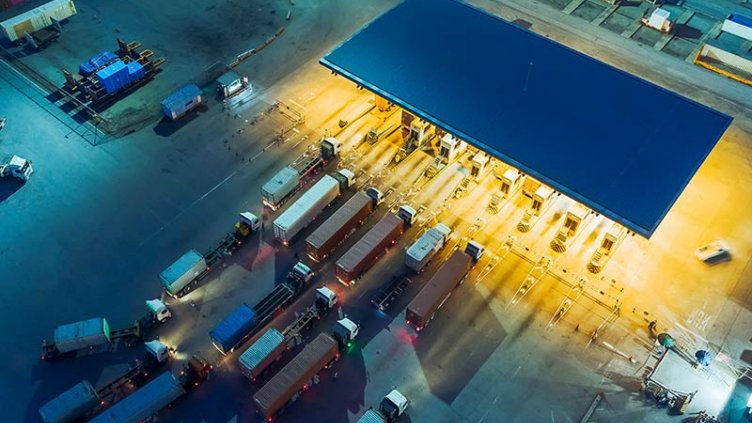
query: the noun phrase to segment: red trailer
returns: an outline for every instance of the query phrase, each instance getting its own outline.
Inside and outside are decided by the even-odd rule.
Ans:
[[[325,333],[321,333],[310,343],[291,361],[256,393],[253,398],[258,413],[268,420],[281,411],[288,402],[294,401],[300,392],[306,390],[311,385],[310,381],[316,374],[339,357],[338,344],[331,336]]]
[[[356,230],[371,213],[374,209],[376,200],[362,192],[358,192],[352,197],[320,226],[306,239],[306,245],[307,255],[313,260],[317,262],[323,261],[331,252],[335,248],[340,244]]]
[[[389,247],[394,244],[404,231],[405,223],[402,218],[392,213],[388,213],[337,261],[335,273],[338,280],[342,283],[349,286],[353,285],[370,267],[372,267]]]

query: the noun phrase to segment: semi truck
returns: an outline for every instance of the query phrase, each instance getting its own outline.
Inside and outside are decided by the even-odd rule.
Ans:
[[[336,294],[328,288],[323,287],[316,289],[316,299],[313,306],[309,307],[302,313],[296,314],[297,319],[281,332],[274,328],[269,328],[247,349],[238,357],[238,363],[242,374],[252,381],[256,380],[269,366],[280,358],[289,345],[288,341],[299,334],[308,324],[333,308],[337,302]]]
[[[337,172],[334,176],[326,175],[309,189],[274,221],[274,233],[276,238],[285,245],[289,245],[291,241],[300,231],[306,227],[328,206],[341,194],[344,189],[352,185],[354,178],[354,174],[348,170],[344,169]]]
[[[160,279],[167,293],[171,296],[179,298],[190,292],[198,286],[198,282],[208,275],[214,266],[220,262],[225,256],[233,254],[245,240],[260,229],[261,223],[257,216],[250,212],[241,212],[235,225],[235,231],[227,234],[223,240],[215,247],[203,254],[203,255],[193,248],[185,253],[162,272],[160,274]]]
[[[6,159],[3,163],[0,163],[0,178],[12,177],[25,182],[29,180],[33,172],[32,163],[31,161],[16,155],[12,155]]]
[[[262,186],[262,203],[275,211],[289,199],[299,188],[302,180],[310,174],[320,169],[330,160],[338,156],[341,148],[341,142],[335,138],[328,137],[321,140],[320,146],[318,154],[310,157],[305,154],[298,158],[290,165],[283,168]]]
[[[375,188],[370,188],[363,192],[358,192],[352,197],[309,236],[306,240],[307,255],[316,262],[321,262],[339,245],[353,233],[383,200],[383,194]]]
[[[400,392],[395,389],[384,397],[379,405],[378,409],[369,408],[357,421],[357,423],[394,423],[398,418],[404,414],[409,404],[409,402],[405,396]]]
[[[409,247],[406,253],[406,266],[416,273],[421,273],[425,268],[435,254],[443,247],[451,233],[451,228],[439,222],[437,225],[427,231]]]
[[[450,296],[454,289],[462,283],[473,266],[480,258],[484,251],[484,247],[474,241],[469,241],[464,251],[456,250],[422,289],[409,305],[406,311],[406,321],[408,325],[412,325],[417,331],[423,330],[434,316],[435,312],[439,309]]]
[[[300,393],[314,384],[318,374],[322,369],[330,367],[340,356],[340,352],[346,348],[357,335],[358,326],[350,320],[345,318],[337,322],[334,329],[336,335],[332,336],[326,333],[321,333],[259,390],[254,394],[253,399],[258,413],[269,422],[276,415],[288,404],[296,400]],[[355,332],[350,331],[354,328]]]
[[[146,355],[144,359],[138,361],[121,375],[112,380],[97,391],[89,381],[85,380],[75,385],[58,396],[44,404],[38,411],[44,423],[70,423],[78,421],[85,417],[89,417],[96,413],[99,409],[112,400],[114,396],[124,385],[135,384],[145,380],[151,372],[161,365],[167,363],[170,357],[170,351],[167,346],[156,340],[145,343]]]
[[[168,371],[163,373],[122,400],[118,402],[91,420],[90,423],[138,423],[150,420],[160,411],[196,387],[208,377],[211,367],[200,357],[194,356],[184,367],[180,374],[176,377],[172,372]]]
[[[402,234],[407,226],[412,225],[417,212],[410,206],[402,205],[397,214],[388,213],[337,261],[335,272],[336,278],[342,283],[351,287],[383,254]]]
[[[160,299],[146,300],[146,305],[149,310],[147,314],[126,328],[112,331],[107,320],[103,318],[98,318],[62,325],[55,329],[52,343],[46,340],[42,341],[41,359],[45,360],[77,355],[82,350],[93,350],[113,342],[118,339],[125,339],[126,341],[139,340],[146,336],[149,330],[158,324],[162,324],[171,317],[171,312]]]
[[[262,325],[278,310],[290,302],[305,284],[311,280],[314,275],[310,268],[302,262],[298,262],[288,274],[286,281],[275,286],[273,290],[257,304],[253,307],[246,304],[242,304],[210,331],[210,337],[213,345],[223,354],[230,353],[252,333],[253,329]]]

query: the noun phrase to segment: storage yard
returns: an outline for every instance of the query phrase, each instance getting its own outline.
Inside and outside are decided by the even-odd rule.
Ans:
[[[522,100],[512,109],[501,98],[470,113],[453,115],[442,99],[453,98],[461,106],[474,88],[460,78],[423,104],[419,87],[431,87],[453,63],[416,56],[398,60],[403,71],[384,80],[364,76],[393,59],[390,50],[461,29],[445,26],[397,44],[396,0],[357,5],[350,1],[294,2],[280,0],[148,3],[106,3],[78,0],[73,14],[31,29],[52,31],[0,42],[0,118],[0,150],[29,164],[0,182],[0,274],[9,275],[4,298],[1,399],[6,421],[52,422],[223,421],[404,422],[699,421],[704,412],[722,422],[745,422],[748,414],[752,311],[750,183],[752,179],[752,105],[743,72],[745,53],[722,40],[746,35],[745,19],[726,17],[747,7],[694,1],[666,5],[674,30],[661,34],[661,12],[650,20],[647,2],[476,0],[472,5],[546,38],[660,86],[656,99],[685,97],[698,102],[626,112],[633,100],[609,79],[627,75],[608,67],[595,90],[571,74],[572,86],[554,87],[568,71],[565,54],[555,50],[528,60],[521,51],[493,74],[501,81],[523,60],[522,92],[533,96],[543,83],[560,97],[532,108]],[[601,141],[575,154],[570,150],[599,129],[599,140],[630,142],[651,133],[667,146],[680,133],[682,151],[665,166],[650,167],[669,156],[652,139],[637,158],[639,175],[617,163],[633,149],[609,156]],[[348,48],[358,48],[380,21],[392,29],[377,54],[347,59]],[[520,143],[536,153],[521,160],[508,134],[533,138],[551,128],[566,147]],[[564,106],[612,89],[612,110]],[[479,139],[474,127],[500,108],[493,139]],[[555,154],[561,164],[592,158],[560,173],[538,167]],[[0,2],[0,23],[16,6],[31,9],[47,2]],[[491,38],[497,21],[484,15],[474,28]],[[542,123],[521,132],[514,127],[532,116]],[[613,190],[600,196],[579,190],[603,185]],[[576,179],[594,168],[600,175],[580,185]],[[420,78],[421,84],[387,86],[403,78]],[[621,204],[623,199],[642,199],[645,207]],[[611,178],[619,169],[639,180]],[[433,0],[438,8],[455,7],[451,0]],[[44,35],[56,38],[43,46],[32,43]],[[410,8],[428,0],[406,0]],[[434,24],[444,18],[425,12]]]

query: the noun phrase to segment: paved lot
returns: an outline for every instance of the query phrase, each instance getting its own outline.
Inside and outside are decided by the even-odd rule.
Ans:
[[[356,347],[337,364],[337,380],[329,372],[288,411],[284,421],[344,422],[354,418],[396,384],[413,402],[406,421],[578,421],[598,391],[607,392],[596,418],[622,422],[670,420],[666,414],[643,402],[636,389],[649,356],[643,311],[671,329],[685,323],[738,357],[749,347],[749,279],[744,272],[750,251],[747,206],[737,198],[751,198],[738,181],[750,180],[748,127],[740,86],[666,55],[632,44],[593,42],[592,35],[572,28],[573,17],[551,18],[547,9],[533,10],[537,16],[561,23],[552,27],[507,4],[482,2],[503,16],[527,19],[541,32],[738,116],[736,122],[650,243],[639,241],[623,245],[623,259],[615,258],[607,270],[621,277],[614,289],[627,288],[623,303],[641,307],[633,316],[625,304],[621,318],[606,325],[601,338],[638,359],[636,364],[588,340],[593,329],[612,319],[609,310],[595,301],[613,297],[607,277],[553,328],[546,326],[569,289],[565,282],[587,260],[597,238],[584,236],[518,304],[511,301],[539,255],[552,254],[548,244],[569,203],[557,201],[529,233],[520,237],[515,252],[503,255],[501,245],[515,227],[527,202],[521,196],[493,217],[483,210],[498,182],[490,177],[437,217],[455,228],[454,244],[470,236],[489,246],[489,253],[444,306],[430,327],[418,336],[404,324],[402,309],[441,264],[436,259],[389,315],[378,314],[367,304],[371,292],[392,274],[402,272],[404,249],[422,229],[415,226],[352,290],[336,287],[344,298],[343,311],[364,325]],[[0,147],[33,158],[37,172],[29,185],[8,189],[0,206],[5,236],[0,237],[0,274],[12,276],[0,306],[10,318],[2,319],[3,380],[0,395],[8,421],[37,421],[37,407],[81,379],[104,382],[140,353],[126,349],[55,363],[38,362],[38,340],[49,337],[57,324],[103,315],[119,328],[144,312],[143,300],[159,295],[158,272],[188,248],[207,249],[230,229],[238,210],[260,212],[258,186],[325,132],[337,133],[339,119],[352,121],[370,107],[372,98],[317,66],[315,59],[380,11],[347,7],[347,2],[329,2],[316,6],[299,6],[306,19],[292,19],[296,28],[263,54],[243,65],[258,79],[259,91],[253,100],[224,114],[214,101],[206,112],[170,136],[160,136],[152,125],[126,138],[95,147],[71,131],[75,124],[40,109],[30,88],[5,68],[1,69],[0,97],[13,99],[8,128],[0,132]],[[295,261],[294,253],[275,244],[269,229],[272,216],[265,214],[266,231],[211,275],[205,286],[181,302],[171,304],[176,317],[158,332],[164,340],[179,346],[180,356],[198,350],[216,364],[211,381],[160,416],[165,421],[254,421],[253,386],[236,371],[236,354],[223,359],[209,346],[207,331],[240,302],[256,303]],[[338,134],[347,144],[344,163],[358,171],[361,183],[396,188],[389,200],[427,206],[426,215],[442,206],[464,175],[451,167],[429,181],[420,175],[431,159],[420,151],[398,167],[372,174],[395,154],[401,142],[398,135],[352,150],[370,127],[385,127],[396,117],[370,112]],[[707,269],[694,262],[690,250],[707,238],[723,236],[735,245],[735,259],[722,267]],[[275,132],[289,123],[270,106],[277,100],[301,104],[307,111],[307,123],[272,145]],[[309,291],[272,324],[282,328],[312,297]],[[379,211],[337,251],[340,255],[386,211]],[[333,259],[319,267],[318,283],[332,283]],[[322,320],[308,336],[331,326],[335,313]],[[685,233],[680,229],[707,218],[702,230]],[[740,404],[727,404],[727,416],[738,418]],[[687,293],[687,276],[712,284],[694,284]],[[143,93],[159,98],[156,87],[147,86]],[[654,279],[666,284],[661,290],[650,289]],[[484,219],[480,229],[471,227],[479,216]],[[650,62],[666,65],[656,74]],[[716,97],[716,90],[736,102]],[[698,204],[714,205],[697,212]],[[695,77],[705,88],[696,90]],[[293,247],[303,255],[300,241]]]

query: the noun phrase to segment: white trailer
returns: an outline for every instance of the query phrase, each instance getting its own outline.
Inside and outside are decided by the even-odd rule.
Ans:
[[[299,171],[290,166],[287,166],[279,171],[274,177],[262,186],[262,198],[263,204],[269,207],[273,210],[277,210],[284,200],[296,190],[300,182]]]
[[[177,295],[182,289],[207,270],[208,266],[204,257],[197,251],[192,249],[188,251],[160,274],[160,278],[168,293],[172,295]]]
[[[78,13],[72,0],[53,0],[48,2],[30,1],[19,6],[21,10],[26,9],[26,11],[14,16],[8,18],[0,22],[0,33],[11,42],[24,38],[27,34],[31,34],[49,27]]]
[[[340,195],[340,182],[332,176],[326,175],[314,185],[274,221],[274,233],[276,238],[285,245],[289,245],[291,239],[312,222],[320,213],[327,206]]]
[[[445,244],[451,232],[451,228],[439,222],[437,225],[427,231],[408,248],[406,255],[406,266],[417,273],[421,273],[425,268],[431,259]]]

